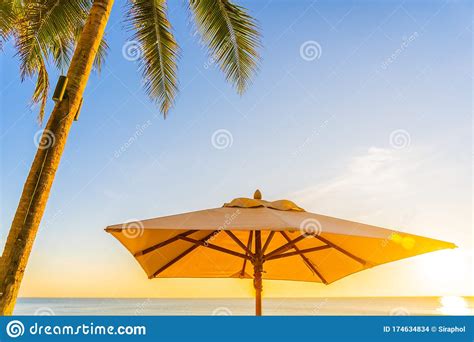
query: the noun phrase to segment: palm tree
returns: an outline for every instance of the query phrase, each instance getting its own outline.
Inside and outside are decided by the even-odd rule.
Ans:
[[[80,0],[72,1],[50,0],[3,0],[0,6],[0,39],[5,40],[13,36],[20,61],[21,77],[37,76],[37,84],[32,100],[41,103],[40,120],[42,119],[49,85],[46,67],[47,58],[52,59],[59,68],[68,65],[66,93],[63,100],[57,101],[44,129],[38,149],[24,187],[9,233],[2,258],[0,310],[5,316],[12,313],[31,249],[47,202],[52,184],[75,116],[81,103],[84,90],[94,64],[99,68],[107,46],[103,39],[105,29],[114,1],[108,0]],[[189,0],[189,8],[194,18],[202,39],[228,80],[234,84],[238,93],[243,93],[256,70],[259,58],[257,50],[260,44],[260,37],[255,20],[247,14],[245,9],[226,0]],[[157,103],[164,117],[173,105],[177,91],[177,71],[178,47],[166,15],[166,0],[128,0],[126,19],[129,29],[134,30],[133,39],[141,49],[139,67],[144,79],[145,90],[152,100]]]
[[[7,0],[0,3],[0,46],[12,36],[15,38],[18,55],[20,59],[20,75],[22,80],[36,76],[36,85],[32,98],[32,104],[40,104],[38,119],[42,123],[49,89],[49,79],[46,66],[48,58],[52,59],[59,70],[67,68],[74,45],[82,30],[91,4],[89,0],[81,0],[63,4],[56,6],[57,1],[33,1]],[[102,40],[95,62],[95,66],[99,71],[102,60],[105,56],[107,47],[106,40]]]

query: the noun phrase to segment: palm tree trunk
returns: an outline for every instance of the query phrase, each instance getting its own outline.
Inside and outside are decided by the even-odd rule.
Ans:
[[[2,257],[2,263],[0,290],[0,313],[4,315],[11,315],[13,310],[27,263],[46,205],[54,178],[76,113],[79,107],[93,64],[100,43],[113,5],[114,0],[94,0],[90,13],[78,42],[68,72],[68,83],[64,99],[56,104],[44,130],[41,141],[25,184],[23,190],[18,207],[13,220]]]

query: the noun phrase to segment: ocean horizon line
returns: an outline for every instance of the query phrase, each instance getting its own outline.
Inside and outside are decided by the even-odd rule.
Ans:
[[[141,299],[195,299],[200,300],[217,299],[215,300],[224,299],[255,299],[252,297],[230,297],[226,296],[220,297],[205,297],[201,296],[197,297],[129,297],[92,297],[70,296],[59,297],[43,296],[24,296],[17,299],[128,299],[132,300]],[[432,295],[428,296],[334,296],[294,297],[283,296],[263,297],[266,299],[323,299],[330,298],[345,299],[343,298],[352,299],[377,298],[407,298],[405,299],[414,298],[429,298],[452,297],[474,298],[474,296],[464,295]]]

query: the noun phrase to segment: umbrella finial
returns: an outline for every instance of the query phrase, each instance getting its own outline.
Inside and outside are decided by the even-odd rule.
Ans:
[[[259,189],[257,189],[254,194],[254,199],[260,200],[262,199],[262,195]]]

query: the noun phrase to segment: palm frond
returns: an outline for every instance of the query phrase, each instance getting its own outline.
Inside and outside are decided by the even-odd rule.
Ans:
[[[38,74],[35,89],[32,98],[32,103],[40,103],[40,108],[38,116],[38,120],[40,124],[43,122],[48,95],[49,87],[49,79],[46,67],[43,61],[40,65],[38,70]]]
[[[76,44],[79,39],[83,29],[83,25],[73,28],[72,36],[66,36],[59,39],[52,46],[52,56],[57,68],[61,70],[67,69],[73,55]],[[99,46],[94,62],[94,71],[100,72],[103,65],[108,52],[109,47],[107,42],[105,36],[104,36]]]
[[[15,8],[15,0],[2,0],[0,3],[0,50],[3,46],[3,43],[7,40],[14,28],[14,24],[17,18],[17,14]]]
[[[58,53],[56,48],[59,43],[68,42],[74,29],[82,25],[90,7],[90,0],[60,1],[62,0],[27,0],[24,4],[23,15],[19,23],[18,32],[18,37],[16,41],[17,48],[21,63],[20,69],[22,77],[30,76],[39,70],[41,66],[39,55],[43,55],[43,59],[50,54]]]
[[[70,37],[61,37],[60,39],[56,39],[50,46],[50,50],[51,52],[50,56],[53,60],[57,69],[62,71],[67,68],[71,60],[74,49],[74,40]]]
[[[38,117],[41,124],[43,119],[49,88],[49,82],[46,61],[51,57],[59,69],[65,68],[69,62],[75,40],[74,31],[83,26],[91,5],[91,0],[62,1],[58,0],[27,0],[21,1],[13,0],[18,8],[14,31],[17,53],[20,59],[20,75],[22,79],[37,76],[36,85],[32,98],[32,102],[41,104]]]
[[[160,108],[165,117],[174,103],[177,91],[177,70],[178,48],[176,41],[171,31],[171,25],[166,16],[166,5],[165,0],[134,0],[128,2],[128,8],[126,20],[129,28],[135,31],[131,41],[138,45],[136,48],[140,49],[139,58],[139,69],[141,70],[144,80],[145,89],[150,98],[160,104]]]
[[[109,46],[105,37],[106,36],[104,36],[100,43],[94,62],[94,70],[100,73],[103,65],[107,56],[109,48]]]
[[[193,14],[199,31],[203,41],[209,48],[214,60],[218,63],[221,69],[225,74],[227,80],[232,82],[240,94],[244,92],[248,85],[258,66],[258,62],[260,58],[257,50],[260,46],[260,36],[256,21],[248,14],[244,8],[236,5],[227,0],[190,0],[189,4]]]

